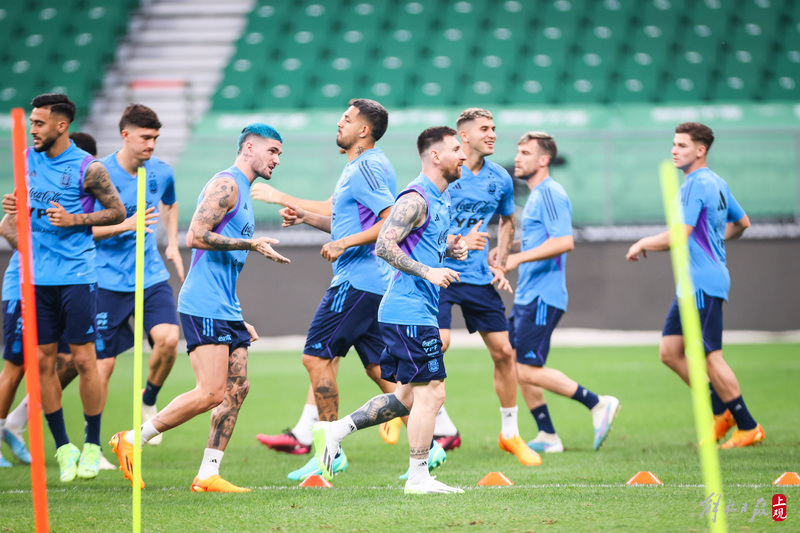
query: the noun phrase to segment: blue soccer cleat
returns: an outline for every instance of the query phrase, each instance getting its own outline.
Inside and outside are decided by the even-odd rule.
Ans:
[[[7,428],[3,430],[2,440],[6,442],[10,448],[14,456],[21,462],[27,464],[31,464],[31,456],[26,446],[21,434],[22,433],[21,428],[18,432]]]
[[[303,481],[307,478],[313,475],[322,475],[322,471],[320,468],[316,457],[312,457],[303,467],[290,473],[287,475],[288,479],[295,481]],[[346,470],[348,466],[348,461],[342,449],[332,462],[332,474],[337,474]]]

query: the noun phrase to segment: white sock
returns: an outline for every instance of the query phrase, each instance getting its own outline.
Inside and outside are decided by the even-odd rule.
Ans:
[[[8,416],[6,420],[6,427],[22,430],[26,426],[28,417],[27,409],[28,403],[28,396],[26,395],[24,399],[20,403]]]
[[[507,408],[500,407],[502,425],[501,429],[503,437],[507,439],[511,438],[519,434],[518,423],[518,406]]]
[[[160,433],[153,425],[152,421],[148,421],[141,425],[140,432],[140,438],[141,446],[143,446],[151,439]],[[135,431],[131,430],[126,433],[125,438],[130,444],[134,444]]]
[[[437,413],[435,421],[434,434],[436,436],[454,436],[458,434],[458,431],[448,414],[444,406],[442,406]]]
[[[348,415],[341,419],[332,422],[328,431],[328,436],[337,442],[341,442],[348,435],[358,430],[357,429],[350,415]]]
[[[422,459],[415,459],[411,456],[408,461],[408,481],[415,484],[421,483],[431,475],[428,469],[428,458]]]
[[[216,449],[206,448],[204,452],[203,458],[197,477],[202,480],[207,479],[212,476],[219,474],[219,467],[224,454],[224,452]]]
[[[303,444],[311,444],[313,437],[311,430],[311,426],[319,420],[318,410],[316,404],[305,404],[301,416],[293,429],[291,430],[295,437]]]

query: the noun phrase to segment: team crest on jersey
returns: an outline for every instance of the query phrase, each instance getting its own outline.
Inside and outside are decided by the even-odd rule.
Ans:
[[[495,194],[497,190],[497,186],[495,181],[492,178],[487,185],[487,189],[488,193],[493,194]]]
[[[158,184],[156,179],[154,175],[152,174],[151,174],[148,185],[149,187],[149,192],[153,194],[155,194],[158,190]]]
[[[62,187],[69,187],[71,182],[71,176],[69,170],[69,166],[67,170],[67,171],[64,172],[61,177],[61,183]]]

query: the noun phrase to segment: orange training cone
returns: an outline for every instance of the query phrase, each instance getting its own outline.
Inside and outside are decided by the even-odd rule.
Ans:
[[[634,485],[647,484],[660,485],[664,483],[651,472],[647,471],[640,471],[629,480],[627,481],[626,485]]]
[[[309,487],[329,488],[332,487],[332,484],[320,475],[312,475],[305,479],[299,486],[308,488]]]
[[[490,472],[477,483],[478,485],[487,486],[506,486],[513,485],[513,482],[501,472]]]
[[[772,483],[778,485],[800,485],[800,475],[795,472],[786,472],[783,474]]]

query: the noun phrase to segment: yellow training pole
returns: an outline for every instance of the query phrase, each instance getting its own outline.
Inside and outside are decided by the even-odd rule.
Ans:
[[[132,506],[133,518],[133,533],[141,533],[141,432],[141,401],[142,379],[143,341],[143,309],[145,230],[145,221],[146,201],[145,197],[146,173],[144,167],[139,167],[138,172],[137,206],[136,213],[136,273],[134,321],[134,361],[133,384],[133,416],[134,438],[134,462],[133,477],[136,481],[132,484],[133,492]]]
[[[727,531],[719,462],[712,422],[713,418],[710,401],[705,358],[699,315],[695,306],[694,289],[689,269],[689,259],[687,239],[679,194],[679,181],[676,170],[670,161],[663,161],[660,167],[660,174],[663,199],[667,222],[670,232],[670,250],[675,280],[678,291],[678,300],[693,401],[695,423],[700,449],[701,466],[707,495],[712,498],[714,508],[708,514],[710,531],[715,532]]]

